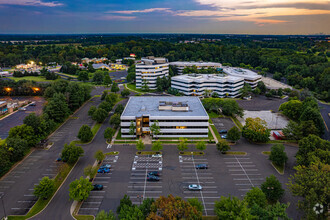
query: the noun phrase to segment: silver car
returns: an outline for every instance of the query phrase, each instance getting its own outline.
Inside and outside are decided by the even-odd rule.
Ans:
[[[194,184],[192,184],[188,186],[188,189],[191,190],[195,190],[199,191],[202,190],[202,186],[200,185]]]

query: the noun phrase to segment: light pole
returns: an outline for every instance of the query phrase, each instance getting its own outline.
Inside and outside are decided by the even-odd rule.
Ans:
[[[141,206],[143,197],[142,195],[137,195],[137,199],[138,198],[140,202],[140,206]]]
[[[1,199],[4,212],[4,220],[7,220],[7,217],[5,209],[4,202],[3,201],[4,193],[0,193],[0,199]]]

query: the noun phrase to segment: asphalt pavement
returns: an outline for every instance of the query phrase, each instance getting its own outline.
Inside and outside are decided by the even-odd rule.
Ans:
[[[325,132],[323,136],[323,139],[330,141],[330,114],[329,116],[330,110],[330,105],[328,104],[324,104],[319,102],[320,112],[323,119],[324,120],[325,128],[324,132]]]

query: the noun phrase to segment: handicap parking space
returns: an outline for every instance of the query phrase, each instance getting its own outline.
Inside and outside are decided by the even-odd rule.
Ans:
[[[118,160],[119,156],[117,155],[109,155],[104,158],[102,165],[103,164],[111,164],[110,173],[97,173],[93,181],[93,184],[98,184],[103,185],[103,189],[101,190],[93,190],[91,191],[89,196],[82,204],[79,210],[79,214],[82,215],[96,215],[99,211],[100,206],[105,196],[106,191],[110,182],[113,171],[114,170],[116,169],[116,165],[115,165]]]
[[[152,198],[156,199],[161,196],[163,191],[162,188],[163,179],[162,174],[162,166],[163,162],[162,157],[155,158],[148,155],[135,156],[133,161],[131,174],[129,183],[128,185],[127,194],[131,199],[133,204],[139,205],[144,199],[148,198]],[[148,172],[158,171],[159,175],[159,181],[147,181]]]
[[[182,182],[181,186],[183,194],[183,198],[186,200],[190,198],[197,198],[201,201],[204,208],[204,215],[214,215],[214,202],[219,198],[218,187],[216,183],[212,172],[214,168],[209,166],[208,159],[204,156],[179,156],[179,160],[181,169]],[[189,190],[188,186],[192,184],[196,184],[201,186],[203,190],[197,191],[193,191]],[[208,165],[208,169],[196,169],[196,165],[203,164]]]
[[[240,197],[244,197],[246,192],[247,192],[253,187],[260,187],[260,185],[264,182],[264,178],[263,176],[252,160],[247,156],[229,156],[224,158],[225,163],[228,171],[229,173],[232,177],[235,187],[239,192]]]

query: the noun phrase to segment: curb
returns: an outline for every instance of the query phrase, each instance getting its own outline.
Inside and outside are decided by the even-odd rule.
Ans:
[[[284,175],[285,171],[285,163],[283,169],[283,173],[280,173],[271,161],[270,163],[273,167],[278,173],[278,174],[283,175]]]

